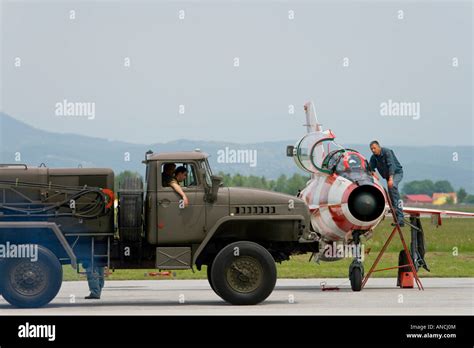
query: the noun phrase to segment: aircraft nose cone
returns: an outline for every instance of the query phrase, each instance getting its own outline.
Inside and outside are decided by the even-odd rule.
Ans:
[[[353,216],[357,219],[361,221],[367,222],[372,221],[376,219],[383,213],[385,202],[383,195],[377,188],[371,185],[364,185],[358,187],[350,194],[348,202],[349,210]]]
[[[368,192],[359,192],[354,198],[354,212],[358,215],[368,216],[373,215],[373,214],[377,207],[377,203],[375,198],[374,195]]]

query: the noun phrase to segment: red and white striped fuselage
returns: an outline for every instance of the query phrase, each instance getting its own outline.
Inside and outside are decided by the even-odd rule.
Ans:
[[[376,214],[375,218],[364,218],[362,219],[352,212],[349,206],[349,199],[353,193],[357,194],[357,190],[360,186],[349,179],[335,173],[332,174],[316,173],[301,192],[300,197],[305,200],[311,211],[311,223],[314,231],[320,234],[323,239],[328,242],[346,240],[354,230],[365,231],[372,230],[383,218],[384,209],[379,208],[380,214]],[[370,181],[363,185],[371,185],[380,192],[381,197],[385,197],[384,190],[377,179],[373,177],[373,183],[369,184]],[[380,203],[385,207],[385,201]]]

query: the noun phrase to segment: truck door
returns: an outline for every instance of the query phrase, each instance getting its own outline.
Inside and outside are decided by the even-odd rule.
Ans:
[[[158,176],[157,208],[158,210],[158,243],[162,245],[166,244],[193,243],[202,241],[204,237],[204,229],[206,221],[204,195],[204,186],[201,178],[199,178],[196,162],[171,162],[176,164],[176,168],[183,165],[187,170],[187,175],[185,180],[179,184],[188,198],[189,205],[184,207],[181,196],[170,187],[164,186],[163,177],[163,168],[166,163],[161,163],[161,171]]]

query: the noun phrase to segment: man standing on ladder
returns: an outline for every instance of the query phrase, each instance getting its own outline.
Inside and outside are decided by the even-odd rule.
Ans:
[[[403,177],[403,170],[401,165],[394,153],[391,149],[385,147],[381,147],[378,141],[375,140],[370,143],[370,148],[373,154],[370,159],[370,168],[374,173],[376,168],[382,177],[387,180],[388,191],[392,204],[396,211],[396,215],[397,221],[400,227],[404,227],[404,219],[402,203],[398,189],[398,186]]]

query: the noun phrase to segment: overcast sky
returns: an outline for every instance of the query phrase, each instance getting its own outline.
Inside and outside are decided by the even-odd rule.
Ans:
[[[302,107],[305,101],[313,100],[323,127],[333,129],[341,143],[366,143],[375,138],[386,144],[429,145],[436,144],[473,145],[472,2],[439,1],[435,2],[343,1],[81,1],[2,1],[2,5],[1,20],[1,54],[2,110],[15,118],[42,129],[60,132],[70,132],[138,143],[155,143],[183,138],[237,142],[252,142],[295,139],[303,135],[304,116]],[[57,104],[66,100],[73,103],[84,102],[95,107],[94,117],[56,115]],[[382,115],[381,103],[411,102],[414,108],[408,116]]]

